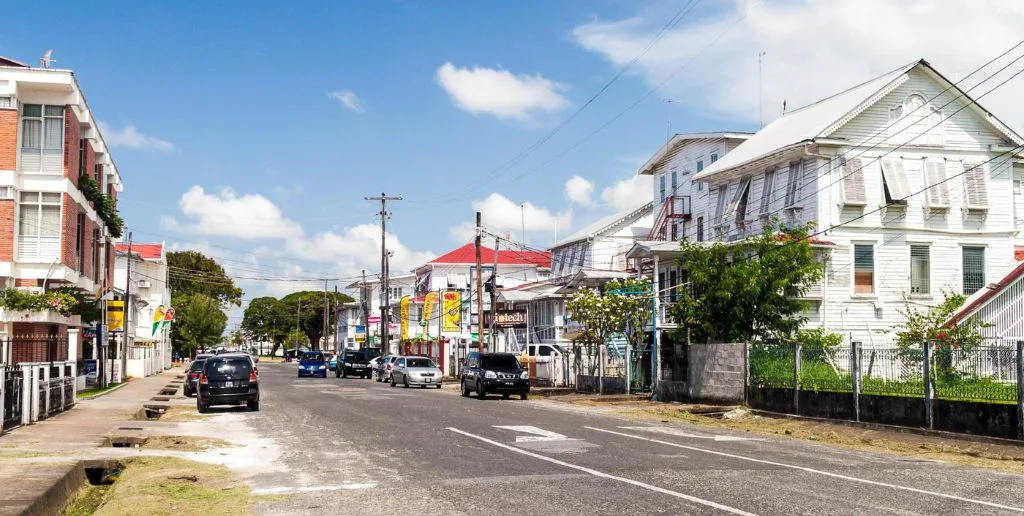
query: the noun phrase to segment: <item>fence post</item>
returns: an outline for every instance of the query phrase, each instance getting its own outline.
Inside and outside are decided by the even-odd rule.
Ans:
[[[793,380],[794,378],[793,397],[793,410],[794,414],[799,414],[799,399],[800,381],[801,359],[801,345],[798,341],[794,346],[794,373]]]
[[[1017,433],[1018,439],[1024,440],[1024,340],[1020,340],[1016,342],[1016,370],[1017,392]]]
[[[933,396],[931,378],[931,342],[926,340],[923,344],[923,358],[924,394],[926,427],[933,430]]]
[[[604,366],[604,352],[605,348],[603,344],[599,344],[598,355],[598,380],[599,394],[603,394],[603,388]]]
[[[859,397],[861,390],[860,361],[860,347],[861,343],[855,341],[851,343],[850,367],[852,384],[853,398],[853,404],[854,420],[860,422]]]
[[[750,382],[749,352],[749,342],[744,342],[743,365],[744,376],[743,393],[743,405],[749,407],[749,394],[748,394]]]

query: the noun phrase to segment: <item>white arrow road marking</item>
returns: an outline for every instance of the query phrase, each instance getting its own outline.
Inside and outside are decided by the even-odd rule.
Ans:
[[[716,441],[761,441],[764,439],[756,438],[751,438],[735,436],[711,435],[700,435],[688,433],[674,428],[651,426],[639,426],[631,427],[625,426],[619,428],[627,430],[651,432],[689,438],[706,439],[710,439]]]
[[[635,480],[606,473],[593,469],[573,464],[522,449],[463,431],[453,427],[447,427],[449,431],[510,451],[589,474],[601,478],[612,480],[695,503],[730,513],[746,516],[756,516],[755,514],[722,504],[642,482]]]
[[[564,441],[578,441],[582,439],[570,438],[564,435],[531,426],[522,425],[518,426],[508,426],[494,425],[495,428],[510,430],[518,433],[533,434],[531,435],[516,435],[516,443],[537,442]]]

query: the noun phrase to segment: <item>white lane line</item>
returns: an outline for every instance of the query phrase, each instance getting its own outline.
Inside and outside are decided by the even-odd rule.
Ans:
[[[626,427],[618,427],[623,429],[637,431],[650,432],[689,438],[706,439],[717,441],[762,441],[765,439],[722,435],[701,435],[684,432],[675,428],[667,427],[635,426],[630,426]]]
[[[747,461],[783,467],[855,482],[884,487],[970,503],[1017,512],[1024,513],[1024,508],[1009,506],[987,501],[967,498],[949,494],[931,491],[844,475],[796,465],[755,458],[674,443],[666,441],[599,428],[583,426],[587,429],[655,443],[678,448]]]
[[[466,432],[449,426],[447,429],[451,431],[507,450],[565,467],[584,472],[597,477],[614,480],[678,498],[724,511],[729,513],[747,516],[756,516],[755,514],[707,500],[626,478],[613,475],[585,467],[572,464],[549,457],[524,450],[480,436]]]
[[[355,489],[371,489],[376,487],[377,483],[347,483],[349,484],[318,486],[288,487],[284,486],[269,488],[257,489],[251,490],[252,494],[259,495],[291,493],[319,492],[326,491],[346,490]]]

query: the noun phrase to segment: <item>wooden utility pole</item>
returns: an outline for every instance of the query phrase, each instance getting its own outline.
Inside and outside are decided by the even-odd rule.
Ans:
[[[382,192],[380,196],[367,196],[364,200],[379,200],[381,203],[381,211],[378,213],[381,218],[381,266],[382,274],[381,278],[382,300],[380,323],[381,327],[380,332],[382,343],[382,349],[387,354],[390,350],[389,327],[389,292],[387,262],[386,233],[386,222],[389,216],[386,206],[387,200],[396,201],[404,199],[400,196],[388,196]]]
[[[489,345],[490,351],[494,352],[498,351],[496,342],[497,334],[495,325],[496,321],[497,295],[497,276],[499,252],[499,239],[495,235],[495,245],[493,250],[494,254],[491,281],[490,306],[490,311],[491,315],[489,333]]]
[[[369,331],[368,324],[369,312],[370,312],[368,303],[369,303],[368,297],[366,290],[366,272],[364,268],[362,271],[362,282],[360,288],[360,308],[362,312],[362,320],[364,331],[364,343],[359,347],[369,347]]]
[[[476,264],[476,302],[478,318],[477,320],[478,338],[479,349],[484,351],[483,344],[483,291],[482,268],[481,243],[481,212],[476,212],[475,258]]]
[[[323,320],[322,325],[322,335],[321,339],[326,345],[328,334],[328,312],[329,308],[328,303],[328,293],[327,289],[328,281],[326,278],[325,280],[324,299],[323,312],[322,316]],[[314,350],[321,350],[319,341],[314,344]]]
[[[339,320],[340,306],[338,302],[338,290],[337,285],[335,285],[334,300],[333,304],[334,308],[333,310],[334,318],[334,351],[337,355],[339,351],[339,340],[340,322]]]

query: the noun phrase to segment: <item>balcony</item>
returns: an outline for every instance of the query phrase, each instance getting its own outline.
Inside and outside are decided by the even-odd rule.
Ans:
[[[674,195],[666,198],[662,204],[651,230],[648,235],[648,239],[653,240],[667,240],[669,237],[669,225],[681,221],[685,221],[691,218],[691,209],[690,196]]]

